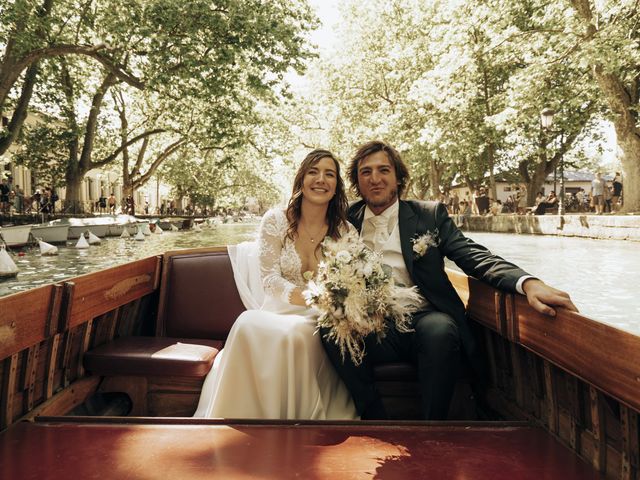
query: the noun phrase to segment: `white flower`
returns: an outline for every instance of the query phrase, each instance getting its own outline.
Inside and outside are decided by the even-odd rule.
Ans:
[[[437,247],[439,242],[438,235],[438,231],[437,229],[433,232],[426,231],[426,233],[411,240],[413,244],[412,249],[414,253],[414,257],[416,260],[424,256],[430,247]]]
[[[336,260],[341,263],[346,264],[350,262],[352,258],[352,256],[349,252],[345,250],[340,250],[336,255]]]
[[[370,277],[373,272],[373,266],[370,264],[365,264],[362,269],[362,274],[366,277]]]

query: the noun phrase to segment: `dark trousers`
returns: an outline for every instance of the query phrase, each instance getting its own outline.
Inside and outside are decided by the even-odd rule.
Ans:
[[[386,419],[387,415],[374,382],[373,367],[378,364],[398,362],[410,362],[417,366],[419,378],[423,419],[428,420],[442,420],[447,418],[449,406],[458,377],[460,365],[460,340],[456,322],[452,317],[444,313],[432,310],[414,314],[413,323],[415,332],[401,333],[396,330],[393,325],[389,325],[386,337],[379,344],[374,334],[365,339],[366,353],[362,363],[356,367],[348,355],[343,360],[338,347],[334,342],[325,338],[327,329],[320,329],[322,342],[337,372],[352,395],[356,409],[362,419]]]

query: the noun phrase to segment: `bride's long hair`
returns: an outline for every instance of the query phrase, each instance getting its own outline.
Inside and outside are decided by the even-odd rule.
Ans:
[[[286,235],[291,241],[295,241],[299,222],[301,215],[301,208],[303,197],[302,189],[304,178],[308,171],[314,166],[323,158],[331,158],[335,164],[336,170],[336,189],[335,194],[329,203],[326,214],[326,218],[328,226],[327,236],[337,240],[340,236],[341,227],[346,230],[347,226],[347,215],[348,203],[345,191],[344,183],[340,173],[340,165],[337,159],[330,151],[322,149],[315,149],[308,154],[302,162],[296,174],[293,185],[292,193],[287,206],[286,213],[289,224]]]

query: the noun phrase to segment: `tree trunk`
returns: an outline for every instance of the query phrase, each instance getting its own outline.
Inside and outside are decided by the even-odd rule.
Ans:
[[[594,75],[605,97],[610,108],[614,114],[612,119],[617,135],[617,143],[622,153],[622,161],[624,177],[623,182],[623,207],[620,211],[625,213],[640,212],[640,130],[636,125],[636,116],[632,113],[637,104],[631,104],[620,79],[611,74],[605,73],[600,65],[593,68]]]
[[[527,206],[534,206],[537,192],[541,190],[544,184],[546,178],[549,173],[548,169],[549,167],[545,158],[543,160],[536,164],[533,174],[529,176],[528,181],[525,183],[527,191]]]
[[[64,204],[64,211],[67,213],[73,213],[75,214],[84,212],[84,206],[80,198],[84,173],[76,169],[68,168],[65,176],[66,186],[66,194]]]
[[[618,132],[618,144],[623,153],[621,160],[622,161],[624,177],[623,178],[623,206],[620,212],[627,213],[640,213],[640,138],[636,135],[624,135]]]
[[[439,200],[440,196],[440,176],[441,172],[439,168],[435,159],[431,158],[429,161],[429,176],[430,184],[429,191],[430,191],[429,195],[431,200]]]

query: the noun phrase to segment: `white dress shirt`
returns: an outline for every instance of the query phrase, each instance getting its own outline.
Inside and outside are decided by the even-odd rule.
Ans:
[[[361,238],[366,245],[375,250],[381,251],[383,254],[384,261],[392,267],[394,277],[397,283],[401,283],[406,286],[413,286],[414,284],[410,277],[402,256],[399,234],[399,201],[397,201],[377,216],[387,219],[387,233],[388,237],[387,242],[380,246],[381,239],[376,237],[376,228],[372,220],[376,215],[366,205],[361,231]],[[523,284],[528,278],[536,278],[530,275],[526,275],[519,278],[516,284],[516,290],[520,293],[524,295]]]

